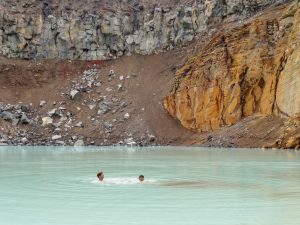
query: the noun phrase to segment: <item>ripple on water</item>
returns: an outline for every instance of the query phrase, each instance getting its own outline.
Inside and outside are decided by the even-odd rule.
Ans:
[[[100,181],[96,178],[91,178],[90,177],[89,182],[93,184],[97,184],[112,185],[129,185],[146,184],[153,184],[158,182],[158,180],[156,179],[148,179],[143,182],[141,182],[135,177],[116,177],[112,178],[107,178],[102,182],[98,182]]]

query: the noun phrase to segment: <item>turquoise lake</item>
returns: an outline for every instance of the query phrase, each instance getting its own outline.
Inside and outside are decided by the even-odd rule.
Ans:
[[[33,148],[25,147],[0,147],[0,225],[300,225],[300,152],[294,151],[227,149],[169,147],[135,148],[79,148],[37,147]],[[99,183],[96,178],[96,173],[101,170],[105,173],[105,183]],[[145,182],[140,184],[136,178],[142,173],[145,177]]]

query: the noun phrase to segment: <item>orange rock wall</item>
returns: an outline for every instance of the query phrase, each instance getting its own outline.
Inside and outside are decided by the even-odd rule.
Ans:
[[[209,131],[217,129],[222,126],[234,124],[244,117],[259,113],[268,115],[274,113],[291,116],[300,111],[300,46],[300,8],[299,3],[294,2],[289,5],[280,7],[264,12],[262,16],[252,19],[245,24],[236,26],[231,24],[224,24],[223,30],[214,35],[201,50],[180,69],[176,73],[176,78],[170,95],[165,98],[164,105],[168,112],[180,121],[184,127],[199,131]]]

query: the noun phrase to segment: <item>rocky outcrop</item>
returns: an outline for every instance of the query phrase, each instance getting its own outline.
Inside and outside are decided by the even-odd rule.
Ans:
[[[65,59],[100,60],[109,59],[132,53],[149,54],[159,51],[164,51],[193,40],[198,34],[209,31],[225,19],[232,20],[239,20],[252,16],[261,9],[271,4],[284,2],[284,0],[228,0],[224,1],[214,0],[180,1],[186,4],[177,4],[172,7],[165,6],[161,7],[156,6],[146,10],[143,5],[136,3],[129,12],[119,12],[112,9],[108,10],[104,9],[97,11],[92,8],[103,1],[86,1],[91,5],[88,10],[72,9],[66,4],[63,9],[59,8],[65,3],[50,1],[28,1],[24,2],[3,0],[0,6],[0,54],[10,57],[29,58],[56,58]]]
[[[254,18],[247,23],[233,28],[232,24],[225,24],[222,30],[211,38],[195,57],[191,58],[176,74],[176,79],[171,94],[165,98],[164,104],[169,113],[180,121],[184,127],[199,131],[209,131],[218,129],[222,126],[234,124],[243,118],[257,113],[269,115],[274,113],[285,116],[294,116],[300,112],[300,37],[300,5],[296,1],[285,7],[280,7],[264,12],[262,16]]]

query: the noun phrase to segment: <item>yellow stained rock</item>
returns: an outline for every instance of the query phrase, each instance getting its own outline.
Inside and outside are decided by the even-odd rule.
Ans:
[[[169,114],[178,119],[184,127],[199,131],[209,131],[218,129],[222,126],[234,124],[244,117],[259,113],[268,115],[273,113],[284,116],[292,116],[300,112],[300,5],[295,3],[292,7],[282,8],[270,15],[263,15],[248,23],[232,29],[225,29],[215,34],[206,44],[197,55],[192,57],[183,67],[176,72],[175,84],[172,91],[164,100],[164,105]]]

